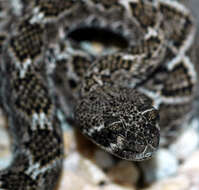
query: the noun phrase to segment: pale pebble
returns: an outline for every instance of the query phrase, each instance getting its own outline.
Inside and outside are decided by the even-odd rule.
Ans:
[[[184,160],[188,157],[198,148],[199,142],[199,136],[198,132],[199,120],[197,119],[193,119],[189,126],[182,134],[169,148],[169,149],[173,155],[174,155],[180,160]]]
[[[103,181],[104,182],[108,181],[108,178],[101,168],[96,165],[95,162],[92,161],[83,156],[77,152],[72,152],[74,153],[70,153],[70,154],[64,161],[64,171],[69,171],[78,173],[78,175],[82,177],[86,180],[91,184],[99,184]]]
[[[150,187],[144,190],[192,190],[188,187],[190,187],[189,179],[186,176],[182,175],[183,176],[178,176],[176,177],[163,180],[160,181],[154,184]]]
[[[102,190],[137,190],[133,187],[126,187],[118,185],[113,184],[109,184],[111,185],[108,185],[103,188],[100,189]]]
[[[133,162],[125,161],[121,161],[109,171],[108,170],[108,174],[110,178],[112,181],[122,185],[127,185],[132,186],[132,184],[136,184],[140,176],[139,170],[138,169],[134,164]]]
[[[4,129],[4,124],[5,124],[2,117],[0,117],[0,169],[4,169],[5,168],[10,164],[12,157],[10,149],[10,139],[8,134],[5,128]]]
[[[104,169],[108,169],[114,166],[115,163],[113,159],[112,155],[102,150],[98,149],[95,153],[94,157],[96,164],[100,167]]]
[[[119,185],[113,184],[106,184],[102,186],[98,185],[94,185],[92,184],[84,178],[80,176],[79,175],[79,174],[71,172],[72,171],[64,171],[62,175],[62,178],[58,187],[57,190],[136,190],[132,187],[133,188],[128,187],[124,187]]]
[[[142,169],[144,174],[144,182],[150,184],[155,181],[165,178],[176,173],[178,168],[178,161],[175,156],[171,154],[168,150],[164,149],[159,149],[152,159],[138,163]]]
[[[93,162],[87,159],[81,159],[79,164],[79,168],[78,172],[82,174],[81,175],[85,178],[92,184],[100,184],[101,182],[105,182],[109,181],[109,180],[107,176],[101,168],[99,167]]]
[[[182,165],[179,169],[179,171],[180,173],[190,171],[195,170],[199,172],[199,150],[197,150],[197,151],[190,155],[189,156],[188,158]],[[198,174],[198,178],[199,180],[199,176]]]
[[[64,132],[64,136],[63,134],[64,140],[64,149],[65,157],[69,155],[70,153],[76,149],[76,144],[74,138],[75,140],[74,135],[74,131],[70,130],[72,131],[68,131]]]
[[[70,171],[64,171],[62,175],[61,181],[59,186],[57,190],[88,190],[90,189],[94,190],[98,190],[99,189],[94,186],[89,184],[85,179]]]
[[[3,155],[0,153],[0,170],[4,169],[9,166],[12,160],[12,156],[10,154],[6,155],[1,156]]]
[[[70,152],[70,153],[64,160],[64,170],[76,171],[78,170],[81,157],[81,155],[77,152]]]
[[[179,172],[177,176],[168,178],[163,180],[161,180],[153,184],[150,188],[144,190],[198,190],[199,188],[199,170],[193,170],[195,169],[184,172]]]

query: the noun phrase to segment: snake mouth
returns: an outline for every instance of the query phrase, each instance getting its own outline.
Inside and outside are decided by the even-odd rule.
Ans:
[[[105,52],[115,52],[119,50],[123,50],[128,48],[129,44],[128,45],[128,40],[124,37],[122,33],[116,32],[110,28],[103,27],[99,27],[85,26],[86,27],[81,27],[74,29],[68,33],[68,38],[77,44],[83,49],[89,53],[92,54],[97,54]],[[97,46],[98,51],[96,53],[95,50]],[[98,52],[100,48],[101,52]]]
[[[147,145],[144,150],[144,151],[140,153],[133,151],[130,149],[124,149],[121,151],[117,150],[115,154],[116,156],[126,160],[133,161],[141,161],[149,159],[153,156],[157,149],[156,149],[152,146],[151,145]]]

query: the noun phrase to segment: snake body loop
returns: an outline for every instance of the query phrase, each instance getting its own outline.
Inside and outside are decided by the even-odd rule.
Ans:
[[[60,109],[69,118],[75,120],[81,132],[100,147],[112,154],[123,159],[138,161],[150,158],[159,146],[167,145],[183,131],[182,124],[190,118],[195,93],[196,79],[196,70],[191,60],[190,51],[195,36],[195,24],[189,11],[181,4],[175,1],[167,0],[67,0],[37,0],[28,2],[20,0],[14,12],[13,4],[0,3],[0,6],[5,7],[5,12],[0,21],[0,52],[1,56],[0,65],[1,103],[8,119],[10,133],[13,138],[13,159],[9,167],[0,172],[0,190],[50,190],[55,188],[61,172],[63,156],[63,144],[62,133],[57,113]],[[96,40],[103,44],[105,50],[97,53],[87,49],[82,45],[82,41],[92,42]],[[110,52],[108,47],[113,43],[117,48]]]

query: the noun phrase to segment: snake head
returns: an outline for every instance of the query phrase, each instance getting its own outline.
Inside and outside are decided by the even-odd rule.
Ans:
[[[113,88],[107,90],[103,88],[101,89],[97,89],[89,93],[89,94],[82,98],[75,110],[75,118],[83,134],[96,144],[113,155],[126,160],[139,161],[150,158],[157,149],[159,145],[159,138],[160,134],[158,125],[159,117],[158,111],[152,107],[152,101],[145,95],[135,90],[126,88],[115,89]]]

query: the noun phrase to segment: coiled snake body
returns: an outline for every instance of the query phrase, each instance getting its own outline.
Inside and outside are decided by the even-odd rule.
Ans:
[[[61,171],[63,155],[63,143],[59,120],[57,116],[58,109],[62,110],[68,118],[72,118],[77,124],[84,135],[105,150],[123,159],[138,161],[150,158],[159,146],[159,137],[161,136],[160,146],[165,146],[182,131],[182,124],[190,118],[196,80],[196,71],[190,57],[190,49],[193,42],[195,31],[193,20],[188,10],[182,4],[168,0],[40,0],[30,1],[20,0],[9,4],[5,2],[1,5],[5,10],[1,20],[1,81],[1,103],[8,118],[10,134],[13,138],[13,161],[9,167],[0,172],[0,189],[19,190],[25,189],[30,190],[37,189],[54,189]],[[101,34],[104,34],[105,43],[119,43],[119,47],[111,52],[105,51],[97,54],[88,51],[80,45],[80,41],[85,40],[102,39]]]

